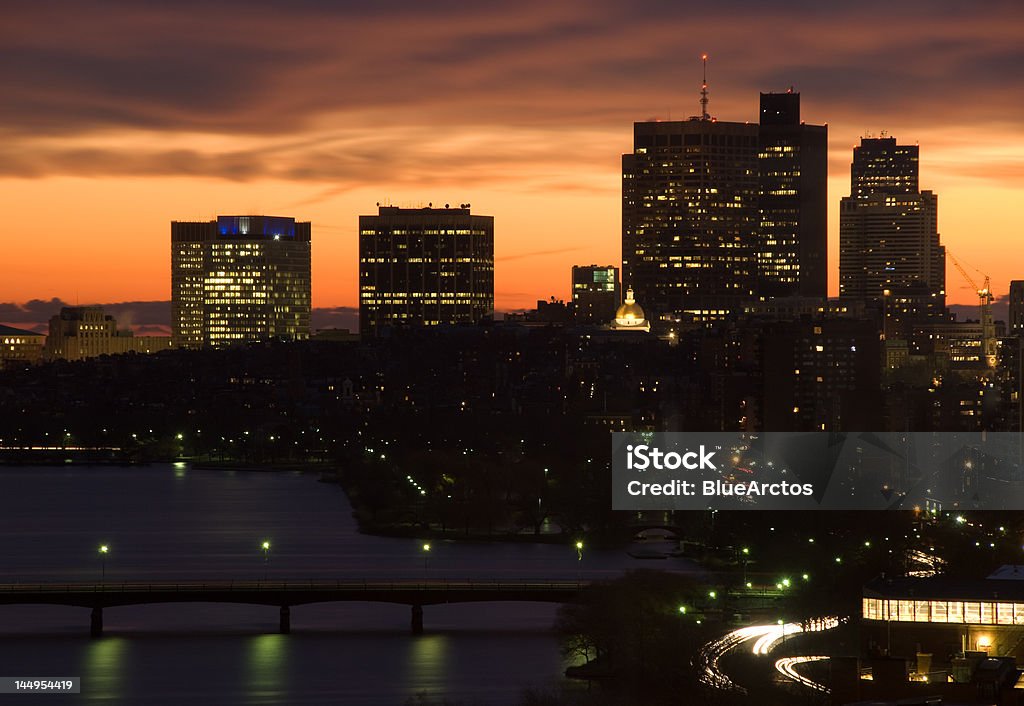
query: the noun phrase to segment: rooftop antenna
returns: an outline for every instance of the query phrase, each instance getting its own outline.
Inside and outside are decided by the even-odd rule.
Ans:
[[[705,121],[710,120],[710,116],[707,110],[709,100],[708,95],[708,88],[706,72],[708,55],[706,54],[702,54],[703,70],[703,77],[700,102],[701,106],[701,120]]]

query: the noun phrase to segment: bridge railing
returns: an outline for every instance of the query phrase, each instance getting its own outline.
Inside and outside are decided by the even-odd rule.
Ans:
[[[586,586],[589,582],[536,579],[502,580],[498,579],[432,580],[358,580],[344,579],[326,580],[309,579],[305,580],[263,580],[120,582],[76,583],[26,583],[0,584],[0,593],[37,594],[100,592],[108,593],[169,592],[209,592],[213,591],[246,592],[351,591],[355,592],[424,591],[576,591]]]

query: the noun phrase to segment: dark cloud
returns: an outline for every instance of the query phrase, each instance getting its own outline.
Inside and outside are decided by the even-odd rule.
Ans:
[[[559,255],[588,249],[579,245],[578,247],[566,247],[515,253],[506,255],[496,256],[495,260],[499,262],[506,262],[515,260],[528,259],[553,255]]]
[[[59,312],[60,308],[69,305],[58,298],[48,300],[33,299],[23,303],[0,303],[0,322],[13,326],[35,326],[46,323],[50,317]]]
[[[951,314],[955,316],[958,321],[980,321],[980,310],[978,304],[972,305],[951,304],[948,308]],[[999,302],[998,301],[993,303],[992,309],[994,321],[999,321],[1008,322],[1009,318],[1009,307],[1007,301]]]
[[[146,301],[97,304],[116,319],[120,328],[130,328],[138,335],[170,335],[170,301]],[[44,333],[48,331],[48,319],[59,312],[61,307],[74,305],[55,298],[50,300],[32,300],[22,303],[0,303],[0,324]],[[346,329],[358,332],[358,307],[315,307],[311,313],[311,331],[326,329]],[[980,313],[977,305],[950,305],[950,310],[961,320],[978,320]],[[997,298],[993,305],[993,311],[996,319],[1006,321],[1008,316],[1008,294]],[[499,296],[506,299],[536,297],[528,293],[518,292],[499,292]],[[530,253],[531,256],[546,253]]]
[[[48,300],[33,299],[23,303],[0,303],[0,322],[15,326],[25,326],[45,332],[50,318],[59,313],[62,307],[83,306],[101,306],[107,314],[112,316],[117,320],[119,328],[130,328],[138,332],[140,328],[165,333],[170,331],[170,303],[166,301],[142,301],[99,304],[85,303],[78,304],[66,302],[58,298]]]
[[[1024,6],[1011,2],[986,3],[984,13],[969,4],[948,2],[790,2],[785,4],[732,0],[700,8],[666,0],[484,3],[391,1],[382,3],[303,1],[137,3],[123,0],[88,6],[68,1],[8,3],[0,36],[6,50],[0,73],[6,96],[0,104],[0,173],[14,176],[75,175],[209,175],[226,179],[275,178],[342,182],[339,189],[375,182],[429,184],[432,175],[458,169],[466,183],[500,180],[513,165],[529,165],[541,176],[547,163],[571,161],[587,169],[627,143],[629,122],[654,112],[695,113],[700,51],[711,53],[712,111],[724,119],[755,119],[757,91],[795,86],[804,93],[807,120],[843,125],[843,143],[865,129],[983,125],[1024,113],[1024,94],[1018,88]],[[143,146],[113,138],[122,133],[223,136],[225,145]],[[579,141],[581,129],[604,133],[604,150],[595,150],[597,134]],[[459,142],[458,136],[482,133],[488,140]],[[622,144],[609,144],[608,135],[622,133]]]
[[[91,304],[102,308],[116,319],[120,328],[129,328],[139,335],[169,335],[171,324],[171,307],[169,301],[136,301],[99,304]],[[0,303],[0,324],[29,329],[45,333],[48,329],[48,321],[53,315],[58,314],[61,308],[75,305],[54,297],[50,300],[32,300],[22,303]],[[311,328],[315,331],[319,329],[336,328],[358,331],[358,307],[324,307],[313,309],[311,313]]]
[[[311,313],[311,330],[315,331],[325,329],[346,329],[353,332],[358,331],[358,307],[328,307],[326,308],[314,308]]]

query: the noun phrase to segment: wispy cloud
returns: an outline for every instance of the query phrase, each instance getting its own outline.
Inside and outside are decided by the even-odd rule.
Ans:
[[[572,189],[574,181],[541,179],[569,163],[577,170],[612,169],[630,120],[655,113],[696,111],[697,57],[702,49],[712,53],[712,111],[725,119],[756,119],[756,92],[795,85],[804,92],[808,119],[854,131],[925,122],[936,128],[984,125],[1024,111],[1017,71],[1024,62],[1024,7],[1012,2],[989,3],[985,12],[951,2],[762,4],[736,0],[693,12],[692,8],[663,0],[547,3],[529,0],[514,5],[389,2],[370,10],[354,2],[182,2],[164,6],[119,0],[87,13],[78,2],[15,3],[5,14],[2,78],[6,97],[0,105],[0,174],[15,176],[73,175],[212,176],[230,180],[266,178],[341,182],[295,205],[314,203],[366,183],[428,184],[458,171],[465,183],[519,180],[526,169],[555,189]],[[126,129],[139,134],[147,146],[110,139]]]
[[[565,247],[559,248],[539,250],[515,253],[507,255],[496,256],[495,261],[504,262],[550,256],[582,251],[586,249],[583,247]]]

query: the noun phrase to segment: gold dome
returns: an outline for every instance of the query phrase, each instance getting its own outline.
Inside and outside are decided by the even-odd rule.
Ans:
[[[647,325],[644,309],[635,301],[632,288],[630,286],[627,290],[624,302],[616,311],[615,320],[615,324],[620,327],[638,327]]]

